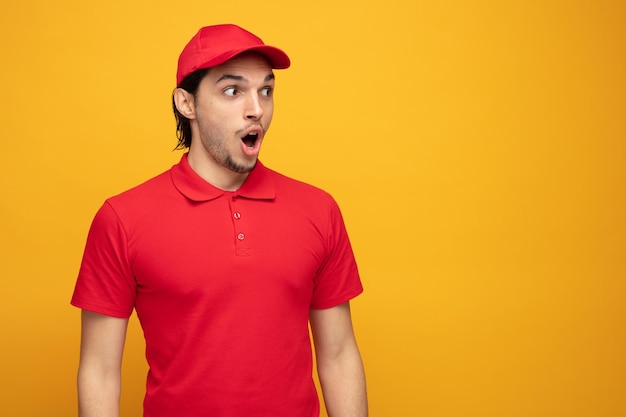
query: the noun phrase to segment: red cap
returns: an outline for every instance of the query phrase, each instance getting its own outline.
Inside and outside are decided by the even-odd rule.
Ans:
[[[181,83],[186,76],[198,70],[217,66],[239,54],[248,51],[257,51],[266,57],[274,69],[287,69],[290,65],[290,60],[286,53],[276,47],[265,45],[259,37],[238,26],[231,24],[222,24],[224,25],[207,26],[200,29],[184,48],[179,57],[177,75],[177,86]]]

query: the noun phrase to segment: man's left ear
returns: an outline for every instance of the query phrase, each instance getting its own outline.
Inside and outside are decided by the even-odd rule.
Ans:
[[[173,96],[176,107],[179,112],[188,119],[195,119],[195,108],[194,97],[192,94],[181,88],[176,88]]]

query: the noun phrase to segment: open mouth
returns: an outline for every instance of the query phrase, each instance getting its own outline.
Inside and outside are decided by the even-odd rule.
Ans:
[[[258,133],[256,132],[251,132],[243,137],[242,140],[247,147],[250,148],[254,148],[258,138]]]

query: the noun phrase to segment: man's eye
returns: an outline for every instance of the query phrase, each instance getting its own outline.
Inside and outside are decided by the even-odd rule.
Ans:
[[[272,87],[266,87],[262,89],[261,94],[264,96],[271,96],[273,91]]]
[[[237,91],[236,87],[229,87],[224,90],[224,94],[228,96],[235,96],[237,92]]]

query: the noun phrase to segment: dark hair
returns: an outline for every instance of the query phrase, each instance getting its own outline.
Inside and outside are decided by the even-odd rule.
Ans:
[[[174,114],[176,121],[176,134],[178,141],[178,143],[175,150],[189,148],[192,140],[190,120],[185,117],[178,110],[174,98],[174,94],[172,94],[172,102]],[[210,69],[200,69],[190,74],[181,81],[177,88],[184,89],[195,97],[200,83],[209,70]]]

